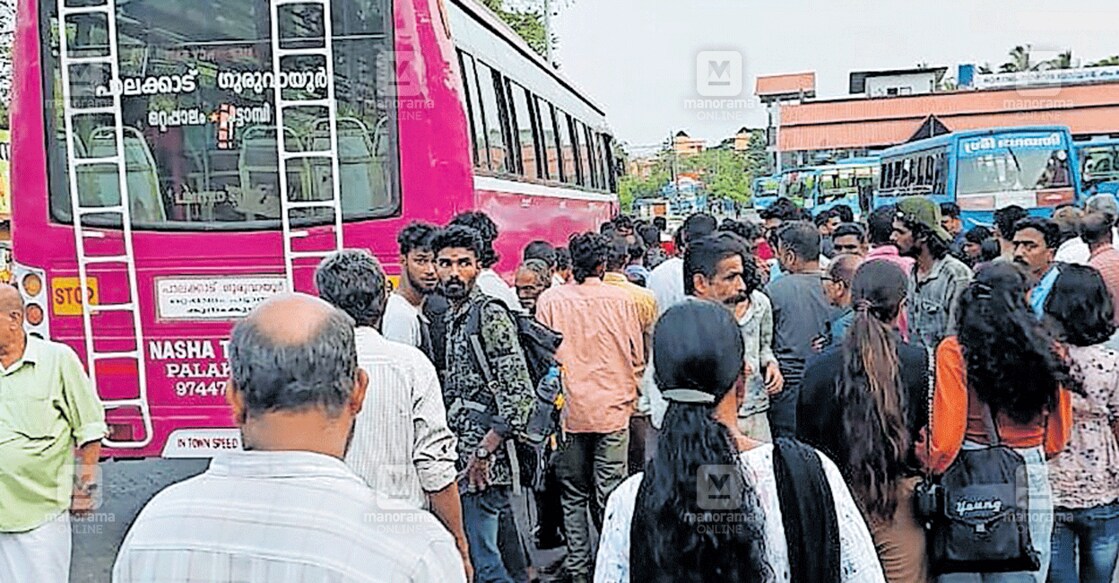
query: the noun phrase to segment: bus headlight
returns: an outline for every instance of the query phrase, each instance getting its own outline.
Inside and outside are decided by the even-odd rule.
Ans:
[[[28,297],[37,297],[42,290],[42,278],[38,275],[34,273],[29,273],[21,279],[21,288]]]

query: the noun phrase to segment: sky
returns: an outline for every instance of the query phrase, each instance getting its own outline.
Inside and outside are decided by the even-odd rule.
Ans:
[[[818,98],[845,97],[850,71],[913,68],[919,63],[949,67],[948,75],[954,77],[959,63],[990,63],[995,69],[1010,58],[1006,54],[1016,45],[1032,45],[1035,59],[1045,59],[1069,48],[1084,63],[1119,54],[1119,3],[1114,0],[650,0],[567,0],[552,24],[560,42],[555,52],[563,72],[606,109],[613,132],[636,153],[648,152],[679,130],[715,144],[741,127],[765,127],[766,111],[753,95],[755,76],[816,71]],[[713,109],[700,101],[696,80],[697,56],[707,51],[734,51],[742,55],[743,79],[741,95],[725,99],[748,101],[727,109]]]

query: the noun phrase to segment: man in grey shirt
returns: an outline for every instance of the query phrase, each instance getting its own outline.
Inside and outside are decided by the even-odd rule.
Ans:
[[[773,308],[774,330],[773,347],[784,382],[784,391],[771,397],[771,404],[768,414],[773,437],[796,437],[796,407],[807,358],[812,354],[813,341],[827,332],[827,325],[837,314],[825,297],[822,286],[822,274],[819,263],[820,249],[820,234],[815,225],[804,220],[783,224],[777,234],[777,258],[785,275],[765,287]]]

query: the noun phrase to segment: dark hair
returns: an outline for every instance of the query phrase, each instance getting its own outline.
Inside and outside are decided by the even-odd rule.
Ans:
[[[1028,217],[1028,212],[1022,207],[1015,205],[1011,205],[995,211],[993,216],[997,232],[1003,239],[1009,240],[1013,238],[1015,226],[1019,221]]]
[[[839,204],[832,208],[834,214],[844,223],[853,223],[855,220],[855,216],[851,207],[845,204]]]
[[[815,215],[813,223],[818,227],[825,225],[831,218],[835,217],[834,211],[830,210],[824,210]]]
[[[966,242],[976,244],[980,244],[984,241],[993,238],[993,233],[987,227],[981,226],[976,226],[966,231],[964,237]]]
[[[606,263],[607,271],[621,271],[629,263],[630,255],[630,245],[624,237],[616,236],[609,241]]]
[[[1061,235],[1060,228],[1057,223],[1050,219],[1035,217],[1030,217],[1020,221],[1015,224],[1012,237],[1021,231],[1027,229],[1033,229],[1039,231],[1042,235],[1045,243],[1048,248],[1055,250],[1061,245]]]
[[[634,224],[632,219],[629,215],[621,214],[613,219],[613,223],[616,229],[627,228],[634,229]]]
[[[481,251],[478,255],[478,259],[482,268],[490,268],[498,262],[500,257],[496,252],[493,245],[499,233],[496,224],[487,214],[478,211],[459,214],[452,219],[450,225],[459,225],[473,228],[480,236],[482,243]]]
[[[667,229],[667,221],[666,217],[661,216],[657,216],[653,218],[652,224],[658,228],[662,232]]]
[[[946,218],[959,219],[961,216],[961,210],[957,203],[950,202],[940,203],[940,211],[942,216]]]
[[[773,573],[765,558],[765,517],[753,485],[743,471],[730,471],[725,491],[735,493],[733,508],[713,510],[699,506],[698,476],[704,466],[740,467],[739,454],[730,431],[713,417],[713,404],[695,404],[670,401],[658,437],[658,446],[638,488],[630,531],[630,581],[661,583],[718,581],[771,581]],[[716,403],[734,396],[734,386],[742,370],[745,343],[730,311],[712,302],[690,301],[671,307],[656,323],[652,348],[657,383],[661,390],[688,389],[712,395]],[[697,521],[711,521],[731,528],[698,528]]]
[[[587,278],[598,276],[598,269],[605,266],[609,255],[611,238],[601,234],[590,232],[573,235],[569,242],[569,248],[571,253],[574,279],[579,283],[583,283]]]
[[[842,435],[837,436],[837,462],[855,497],[866,514],[877,519],[891,520],[897,508],[897,482],[904,474],[910,450],[910,434],[906,423],[908,403],[900,381],[900,361],[893,327],[907,292],[908,277],[900,267],[887,261],[870,261],[857,268],[851,284],[854,319],[842,343],[843,368],[836,386],[836,400],[843,405],[841,415]]]
[[[1087,245],[1095,245],[1107,241],[1113,237],[1112,232],[1111,217],[1103,213],[1097,212],[1090,212],[1085,215],[1081,224],[1081,236]]]
[[[715,277],[718,263],[723,260],[737,255],[742,258],[743,264],[748,263],[743,242],[737,235],[727,232],[720,232],[698,239],[688,246],[684,254],[683,267],[683,283],[685,294],[691,296],[695,294],[694,276],[699,274],[711,279]]]
[[[762,210],[759,215],[763,220],[774,219],[778,219],[784,221],[793,221],[798,220],[801,216],[800,210],[791,199],[784,197],[780,197],[771,205],[767,208]]]
[[[868,230],[868,236],[870,244],[878,246],[890,244],[893,228],[893,223],[897,213],[896,206],[892,205],[886,205],[875,210],[869,215],[867,220]]]
[[[438,227],[427,223],[419,222],[413,222],[400,231],[396,239],[399,247],[399,251],[400,255],[405,256],[415,250],[431,250],[431,242],[438,231]]]
[[[557,262],[556,249],[551,243],[543,240],[537,240],[531,242],[524,248],[522,260],[535,259],[540,259],[554,269]]]
[[[805,221],[796,221],[783,224],[777,234],[777,240],[790,250],[800,259],[804,261],[814,261],[819,260],[821,240],[818,229],[810,223]]]
[[[320,408],[335,417],[340,414],[354,392],[357,361],[353,319],[340,310],[334,309],[308,338],[297,343],[284,342],[259,327],[257,320],[251,317],[241,321],[233,329],[228,350],[232,386],[244,398],[245,418],[252,418],[260,414],[282,411],[305,411]]]
[[[979,271],[960,297],[958,320],[959,340],[966,363],[967,384],[994,413],[1003,412],[1017,423],[1030,424],[1045,410],[1055,410],[1059,388],[1072,386],[1067,366],[1054,352],[1055,341],[1030,310],[1026,300],[1029,285],[1023,270],[1010,263],[992,263]]]
[[[647,225],[637,230],[637,233],[640,240],[644,242],[646,247],[656,246],[660,245],[660,236],[661,230],[652,225]]]
[[[942,259],[950,253],[949,243],[941,239],[932,228],[921,222],[914,221],[907,218],[900,219],[912,233],[915,242],[924,242],[934,259]]]
[[[438,232],[431,242],[432,250],[437,256],[441,250],[449,248],[460,248],[467,249],[475,253],[476,258],[480,260],[484,247],[484,243],[480,234],[471,227],[458,224],[454,224]]]
[[[686,247],[690,242],[709,235],[716,231],[717,225],[716,219],[711,215],[704,213],[697,213],[688,217],[684,222],[680,229],[682,241]]]
[[[316,287],[321,298],[347,313],[360,326],[378,327],[383,316],[387,299],[386,290],[386,276],[378,260],[365,250],[343,250],[326,257],[317,268],[315,274]]]
[[[979,261],[984,262],[993,261],[1001,256],[1002,250],[1000,245],[997,239],[992,237],[982,241],[980,244],[980,252]]]
[[[719,228],[719,232],[728,232],[733,233],[741,238],[745,241],[752,243],[760,233],[760,229],[755,229],[748,223],[731,219],[725,219]]]
[[[1116,331],[1113,299],[1100,272],[1089,266],[1070,264],[1062,267],[1044,306],[1045,313],[1055,322],[1060,335],[1065,342],[1077,346],[1091,346],[1108,341]]]
[[[628,260],[631,262],[643,259],[646,251],[646,246],[640,241],[628,244]]]
[[[862,226],[856,223],[843,223],[834,230],[832,236],[833,240],[846,236],[855,236],[862,243],[866,243],[866,234]]]
[[[616,224],[612,221],[606,221],[608,222],[601,223],[599,229],[599,233],[605,235],[612,237],[616,232]]]
[[[569,269],[572,267],[572,259],[570,251],[567,247],[556,247],[556,270],[561,271]]]

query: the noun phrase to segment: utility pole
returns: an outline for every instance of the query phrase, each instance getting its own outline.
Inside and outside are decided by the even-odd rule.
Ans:
[[[552,27],[551,20],[552,16],[551,5],[551,0],[543,0],[544,12],[543,19],[544,17],[545,39],[545,54],[547,62],[550,66],[555,67],[555,62],[553,58],[552,35]]]

